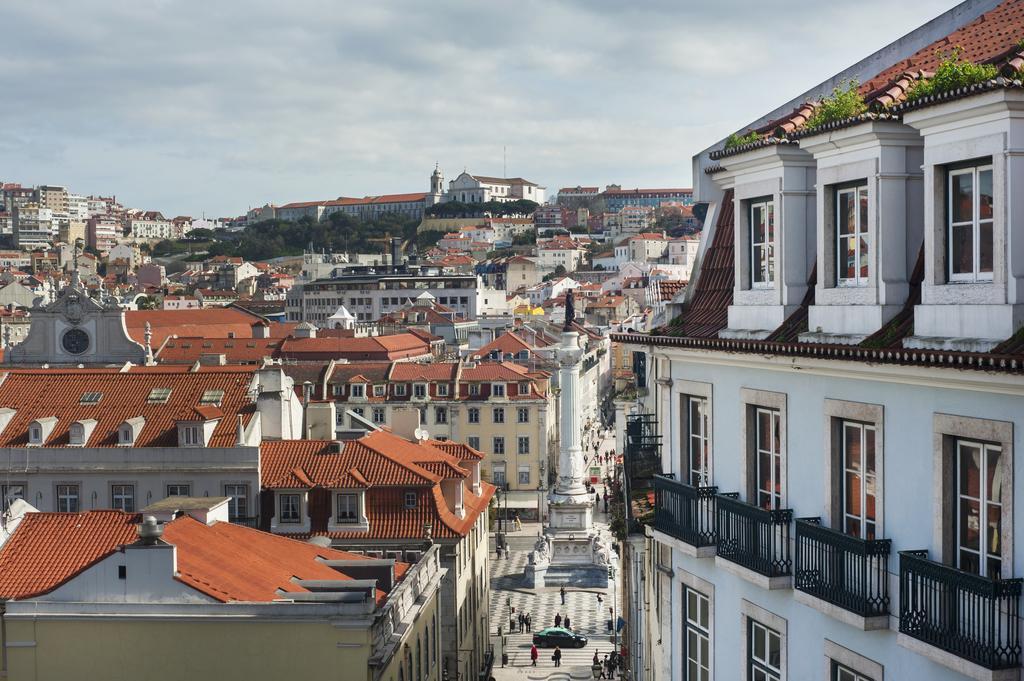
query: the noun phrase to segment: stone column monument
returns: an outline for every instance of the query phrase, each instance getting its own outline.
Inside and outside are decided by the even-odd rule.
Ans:
[[[607,586],[607,565],[613,558],[608,539],[599,534],[593,526],[593,498],[584,487],[585,465],[582,443],[582,409],[580,403],[580,374],[583,349],[579,347],[579,335],[574,326],[575,315],[572,291],[566,297],[566,320],[556,354],[559,363],[560,409],[560,449],[556,484],[549,496],[549,520],[543,536],[539,536],[526,573],[526,582],[535,588],[547,586]]]

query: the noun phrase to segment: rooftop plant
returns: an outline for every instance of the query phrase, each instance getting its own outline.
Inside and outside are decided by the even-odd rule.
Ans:
[[[730,134],[725,143],[725,149],[730,149],[759,141],[763,137],[755,131],[749,131],[748,133],[742,136],[736,133]]]
[[[962,50],[958,47],[942,58],[933,76],[918,82],[907,94],[908,101],[988,81],[997,77],[999,71],[993,64],[976,64],[968,60],[962,59]]]
[[[858,90],[859,82],[851,80],[839,84],[833,89],[832,94],[822,99],[818,106],[806,123],[805,127],[809,129],[817,128],[829,123],[854,117],[867,110],[867,105]]]

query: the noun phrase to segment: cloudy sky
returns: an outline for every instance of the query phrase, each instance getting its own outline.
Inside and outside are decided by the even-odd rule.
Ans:
[[[956,4],[954,0],[828,2],[723,0],[519,0],[515,2],[351,0],[50,0],[0,3],[0,181],[65,184],[74,192],[116,194],[126,205],[178,214],[234,215],[263,203],[427,190],[428,176],[438,161],[449,180],[465,168],[486,175],[501,175],[503,147],[507,147],[507,173],[530,178],[554,191],[565,185],[689,186],[691,155]]]

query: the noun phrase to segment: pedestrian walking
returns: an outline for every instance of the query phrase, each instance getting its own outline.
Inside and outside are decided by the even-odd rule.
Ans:
[[[530,650],[531,666],[536,667],[537,663],[538,655],[539,655],[538,650],[535,644],[532,644]]]
[[[560,667],[562,653],[559,647],[557,645],[551,658],[554,660],[554,667]]]
[[[510,633],[515,631],[515,621],[511,614],[510,613],[509,620],[509,629]]]
[[[560,588],[561,604],[565,606],[566,592],[564,586]]]
[[[532,614],[528,613],[525,618],[525,622],[526,626],[528,632],[532,632],[532,620],[531,615]]]
[[[571,626],[570,619],[568,615],[564,618],[564,627],[569,630],[571,630]]]
[[[556,613],[554,620],[554,626],[556,627],[560,627],[562,622],[562,618],[561,615]]]
[[[614,665],[609,655],[605,655],[604,663],[605,671],[607,678],[613,678],[613,673]]]
[[[502,549],[500,545],[496,545],[495,552],[496,550],[496,557],[499,561],[500,560],[502,556]]]
[[[522,523],[518,511],[514,515],[514,526],[516,531],[522,531]]]
[[[525,615],[521,612],[517,616],[518,624],[518,628],[520,632],[524,631],[525,621]]]

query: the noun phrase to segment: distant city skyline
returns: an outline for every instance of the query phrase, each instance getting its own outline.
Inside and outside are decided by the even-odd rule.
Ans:
[[[0,181],[60,184],[82,194],[115,194],[127,205],[177,215],[229,217],[261,204],[426,190],[436,161],[450,180],[464,169],[490,176],[501,174],[505,147],[508,173],[543,184],[551,197],[562,185],[691,186],[690,156],[750,122],[749,115],[778,105],[956,4],[951,0],[925,0],[911,5],[871,0],[854,5],[816,5],[812,11],[792,0],[768,5],[731,0],[695,7],[668,0],[635,5],[601,1],[523,2],[514,13],[475,3],[442,6],[410,2],[340,8],[328,2],[217,4],[163,0],[129,4],[99,2],[20,3],[0,9],[6,103],[0,110]]]

